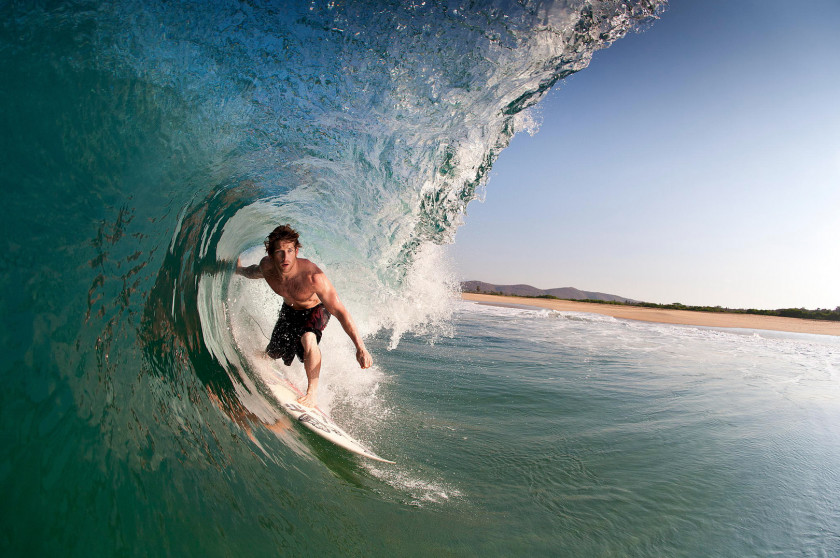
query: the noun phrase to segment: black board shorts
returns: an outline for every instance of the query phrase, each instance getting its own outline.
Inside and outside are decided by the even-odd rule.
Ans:
[[[278,319],[265,352],[273,359],[282,359],[286,366],[290,366],[296,356],[303,362],[303,346],[300,338],[307,332],[314,332],[318,344],[331,315],[322,304],[303,310],[296,310],[284,302],[280,311]]]

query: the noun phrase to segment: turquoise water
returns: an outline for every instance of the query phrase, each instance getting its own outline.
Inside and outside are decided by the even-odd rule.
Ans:
[[[3,493],[0,550],[4,556],[543,555],[832,555],[840,552],[838,489],[838,346],[833,338],[758,334],[636,324],[593,317],[461,304],[443,245],[452,240],[468,201],[480,197],[488,170],[515,132],[534,128],[529,110],[558,79],[586,67],[592,54],[658,12],[658,2],[524,3],[142,2],[0,3],[0,150],[3,260],[0,264],[2,368],[0,487]],[[265,286],[231,275],[235,257],[256,258],[261,240],[274,225],[287,221],[302,232],[303,254],[326,269],[368,340],[377,366],[365,373],[354,367],[351,346],[334,323],[325,331],[322,406],[366,444],[398,464],[391,467],[350,456],[289,423],[269,393],[278,372],[302,382],[300,365],[284,371],[258,357],[279,305]]]
[[[422,340],[408,339],[382,358],[404,372],[395,381],[403,400],[401,428],[408,427],[437,478],[444,479],[451,493],[442,513],[454,508],[477,520],[477,539],[470,542],[471,553],[520,554],[524,548],[538,555],[599,556],[706,556],[833,555],[840,549],[838,505],[840,436],[836,427],[840,413],[840,345],[835,338],[721,331],[615,320],[595,315],[488,307],[462,305],[454,337],[430,347]],[[443,401],[430,411],[428,401]]]

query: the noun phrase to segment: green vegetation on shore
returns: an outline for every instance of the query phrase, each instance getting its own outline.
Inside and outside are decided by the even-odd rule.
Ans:
[[[521,298],[565,300],[578,302],[625,306],[705,312],[762,315],[817,320],[840,321],[840,305],[833,310],[823,309],[810,310],[803,308],[791,308],[771,310],[747,309],[733,309],[716,306],[690,306],[679,303],[665,304],[642,302],[628,302],[608,301],[593,299],[564,299],[551,295],[528,296],[507,294],[494,291],[463,291],[467,293],[517,297]]]

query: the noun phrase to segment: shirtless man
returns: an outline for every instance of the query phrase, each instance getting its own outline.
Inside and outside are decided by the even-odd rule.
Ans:
[[[288,225],[281,225],[274,229],[265,241],[267,255],[256,265],[243,267],[238,258],[235,273],[250,279],[264,279],[275,293],[283,297],[284,303],[266,350],[268,357],[282,360],[288,367],[296,356],[303,361],[308,380],[307,393],[297,401],[305,406],[314,406],[321,366],[321,355],[318,343],[331,315],[335,316],[356,347],[356,357],[362,369],[370,368],[372,361],[349,313],[339,298],[335,289],[324,273],[311,261],[297,257],[300,246],[298,233]]]

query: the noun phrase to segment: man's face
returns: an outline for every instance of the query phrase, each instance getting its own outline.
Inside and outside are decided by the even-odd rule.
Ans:
[[[272,253],[271,258],[276,268],[282,273],[290,271],[295,266],[298,250],[293,242],[283,241],[276,246],[276,250]]]

